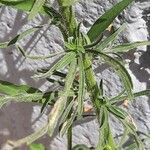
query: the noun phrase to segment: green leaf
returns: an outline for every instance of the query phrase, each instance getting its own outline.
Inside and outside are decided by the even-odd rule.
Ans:
[[[117,106],[109,105],[107,107],[109,111],[117,117],[122,118],[120,119],[125,119],[128,115],[127,111],[126,113],[125,110],[122,109]]]
[[[72,113],[70,118],[66,120],[67,121],[63,123],[60,133],[62,135],[64,135],[66,132],[70,127],[73,123],[73,120],[74,122],[76,115],[77,117],[77,110],[74,110],[76,111],[72,111],[74,112]]]
[[[36,26],[38,27],[34,27],[27,30],[21,33],[16,36],[11,40],[9,42],[1,43],[0,44],[0,48],[7,48],[9,46],[16,44],[16,42],[18,42],[24,38],[25,37],[38,30],[43,26]]]
[[[9,141],[9,143],[13,148],[22,146],[24,144],[30,145],[32,143],[36,140],[38,139],[47,133],[48,129],[48,125],[47,124],[45,125],[41,128],[39,129],[35,132],[30,135],[29,135],[24,138],[20,139],[16,141]]]
[[[128,132],[129,133],[127,129],[124,129],[123,135],[122,136],[117,147],[118,150],[121,150],[123,145],[126,141],[128,136]]]
[[[62,5],[64,7],[68,7],[73,5],[74,3],[78,1],[79,0],[63,0]]]
[[[22,47],[18,44],[16,46],[19,52],[21,52],[22,55],[26,58],[34,60],[43,60],[51,58],[59,55],[64,54],[64,52],[60,52],[47,55],[43,56],[45,55],[41,56],[43,55],[39,56],[41,55],[37,56],[39,55],[35,56],[37,55],[28,55]]]
[[[39,92],[41,91],[35,88],[33,88],[27,85],[15,85],[15,84],[4,81],[1,81],[0,79],[0,93],[2,93],[12,96],[19,94],[22,92],[24,93],[26,92],[30,93]]]
[[[96,40],[102,33],[114,20],[132,1],[133,3],[133,0],[123,0],[117,4],[110,9],[111,10],[106,11],[106,13],[105,13],[99,18],[97,20],[93,25],[88,32],[88,35],[91,41],[92,42]]]
[[[95,53],[100,55],[100,57],[101,57],[112,67],[113,67],[120,77],[120,78],[122,81],[124,85],[125,89],[127,92],[127,94],[130,100],[133,99],[132,89],[133,87],[132,80],[129,74],[123,65],[117,60],[108,55],[104,54],[104,53],[92,50],[92,51],[89,52]]]
[[[150,89],[146,90],[145,90],[135,93],[133,93],[133,96],[134,98],[142,96],[150,96]],[[123,101],[127,99],[129,97],[125,96],[121,96],[119,97],[113,98],[110,102],[112,103],[110,104],[115,104],[117,102]]]
[[[127,117],[126,119],[122,119],[120,120],[123,124],[125,127],[129,132],[130,133],[132,134],[134,139],[137,146],[137,148],[141,149],[139,150],[144,150],[144,146],[143,143],[137,133],[137,130],[135,125],[131,116]]]
[[[33,19],[42,9],[45,2],[45,0],[35,0],[34,4],[29,14],[28,19],[29,20]]]
[[[67,106],[64,112],[63,113],[63,114],[60,121],[60,125],[65,122],[74,104],[74,100],[72,100]]]
[[[84,66],[82,58],[82,56],[80,56],[79,60],[78,58],[79,62],[79,83],[78,98],[78,105],[77,110],[78,108],[77,112],[78,110],[78,117],[80,118],[82,116],[83,110],[84,97],[85,91],[85,75]]]
[[[33,76],[36,78],[43,78],[50,77],[53,73],[53,72],[57,70],[62,69],[71,63],[72,61],[76,56],[77,55],[73,52],[69,52],[64,56],[57,62],[52,66],[50,70],[43,74],[35,75]]]
[[[122,91],[116,96],[110,99],[110,101],[113,101],[121,98],[122,95],[125,94],[125,90]]]
[[[150,45],[150,41],[138,41],[140,42],[130,43],[119,45],[117,46],[112,48],[111,50],[110,48],[111,52],[122,52],[120,53],[124,52],[128,52],[130,50],[137,48],[139,46]]]
[[[3,0],[1,1],[8,2],[21,2],[25,0]]]
[[[0,3],[1,4],[8,6],[10,6],[20,10],[26,11],[30,11],[32,8],[35,1],[36,0],[24,0],[17,2],[9,0],[8,1],[4,0],[1,0]]]
[[[44,101],[42,106],[41,109],[41,114],[43,112],[45,107],[49,104],[53,102],[52,101],[57,99],[59,94],[58,91],[53,91],[55,92],[50,92],[43,94],[43,98],[42,101]]]
[[[56,22],[59,21],[62,23],[63,23],[63,18],[61,14],[56,10],[54,8],[47,5],[45,5],[43,6],[45,13],[47,13],[50,17],[50,18],[54,19],[52,20]]]
[[[44,146],[41,144],[31,144],[29,147],[30,150],[45,150]]]
[[[102,96],[104,95],[103,83],[103,80],[101,79],[99,87],[101,97]]]
[[[19,34],[12,39],[8,44],[8,46],[15,44],[15,43],[20,41],[21,40],[25,37],[29,35],[34,32],[35,32],[41,28],[43,26],[38,26],[31,28]]]
[[[21,93],[13,96],[10,96],[6,95],[0,96],[0,108],[4,106],[2,105],[4,105],[12,101],[19,102],[27,102],[38,101],[42,99],[43,98],[43,94],[41,93],[33,93],[29,94],[27,93],[23,93],[19,92]]]
[[[74,146],[72,150],[90,150],[86,145],[80,144],[75,146]]]
[[[150,96],[150,89],[146,89],[148,90],[144,90],[139,92],[134,93],[134,97],[145,96]]]
[[[3,42],[5,43],[0,43],[0,48],[7,48],[9,42]]]
[[[126,150],[137,150],[137,146],[138,147],[136,143],[133,143],[129,145],[128,146]]]
[[[99,140],[98,144],[95,149],[96,150],[101,150],[101,149],[103,150],[108,148],[108,147],[113,150],[115,149],[115,145],[114,138],[113,138],[109,124],[108,112],[106,107],[101,107],[100,110],[100,114],[98,115],[102,116],[100,118],[100,123],[99,136]]]
[[[50,111],[49,119],[49,123],[48,128],[49,134],[51,137],[57,125],[58,121],[62,115],[66,107],[67,99],[71,90],[72,85],[75,77],[76,72],[77,62],[76,58],[74,57],[72,60],[71,64],[70,64],[68,73],[66,79],[65,86],[63,92],[60,96],[58,100],[56,102],[51,112]]]
[[[114,43],[114,42],[120,33],[125,29],[126,25],[124,23],[117,31],[110,36],[104,39],[103,41],[98,44],[97,50],[100,51],[101,51],[106,48],[110,45],[112,46]]]

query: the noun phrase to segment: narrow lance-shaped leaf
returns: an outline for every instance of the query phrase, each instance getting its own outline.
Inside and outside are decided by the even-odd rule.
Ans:
[[[22,11],[29,12],[30,12],[35,2],[35,0],[1,0],[0,3],[0,5],[10,6],[11,7]],[[42,14],[46,15],[46,11],[45,13],[43,6],[38,12],[41,14]]]
[[[111,105],[107,106],[107,109],[118,118],[119,116],[119,118],[124,119],[129,115],[127,114],[129,113],[125,112],[126,111],[122,109],[117,106],[116,106]]]
[[[44,146],[41,144],[33,144],[35,143],[31,144],[29,147],[29,150],[45,150]]]
[[[78,58],[79,62],[79,84],[78,99],[78,108],[77,106],[78,112],[78,116],[81,117],[83,112],[83,106],[84,100],[85,86],[85,75],[84,66],[82,58],[82,56],[80,56],[79,60]]]
[[[56,10],[54,8],[47,5],[45,5],[43,6],[45,13],[47,13],[50,17],[51,18],[52,18],[54,22],[57,21],[55,22],[60,21],[63,23],[63,19],[61,14]]]
[[[43,74],[35,75],[33,76],[36,78],[43,78],[50,77],[53,73],[56,69],[57,70],[61,69],[70,64],[75,57],[77,55],[73,52],[70,52],[68,53],[64,56],[57,62],[52,66],[50,70]]]
[[[12,101],[19,102],[27,102],[38,101],[42,99],[43,95],[43,93],[30,93],[32,94],[24,93],[20,93],[22,94],[18,94],[14,96],[10,96],[6,95],[0,96],[0,108],[4,106],[2,105],[4,105]]]
[[[73,123],[73,121],[74,121],[77,114],[77,110],[74,110],[76,111],[72,111],[74,112],[72,113],[70,118],[66,120],[66,123],[65,121],[61,129],[60,134],[63,135],[66,133],[66,132],[70,127]]]
[[[63,94],[61,94],[59,99],[56,102],[50,113],[49,117],[48,124],[44,125],[44,126],[34,133],[24,138],[20,139],[17,141],[9,141],[9,145],[10,144],[14,147],[19,147],[24,144],[30,145],[28,144],[30,144],[44,135],[49,131],[49,135],[52,136],[54,130],[60,117],[61,116],[63,111],[64,111],[68,95],[74,79],[76,70],[76,61],[75,57],[72,61],[68,74],[66,78],[66,84],[67,82],[69,83],[64,86],[66,86]]]
[[[137,150],[138,145],[136,144],[138,143],[133,142],[135,143],[133,143],[129,145],[128,144],[127,150]]]
[[[30,20],[34,18],[38,13],[40,11],[41,11],[45,2],[45,0],[35,0],[34,4],[32,8],[28,17],[28,20]]]
[[[122,119],[120,120],[128,131],[132,134],[136,144],[137,148],[139,148],[141,150],[145,150],[144,147],[143,143],[138,135],[136,131],[137,131],[137,130],[132,120],[132,118],[128,117],[126,119]]]
[[[115,143],[113,139],[113,138],[109,124],[108,115],[109,115],[107,109],[107,108],[102,106],[100,110],[100,117],[101,115],[100,119],[101,125],[100,124],[99,135],[99,140],[98,144],[95,149],[96,150],[106,149],[108,148],[115,149]]]
[[[117,46],[112,48],[112,49],[109,50],[112,52],[119,52],[123,53],[124,52],[128,52],[128,51],[133,49],[139,47],[139,46],[150,45],[150,41],[138,41],[140,42],[130,43],[119,45]]]
[[[16,148],[22,146],[24,144],[30,145],[32,143],[47,133],[48,129],[48,125],[47,124],[45,125],[41,128],[37,130],[37,131],[30,135],[25,137],[25,138],[20,139],[16,141],[8,141],[7,143],[12,146],[14,147],[12,148]]]
[[[22,55],[26,58],[34,60],[42,60],[54,57],[59,55],[64,54],[64,52],[60,52],[47,55],[43,56],[45,55],[41,56],[43,55],[39,56],[41,55],[37,56],[39,55],[35,56],[37,55],[31,55],[27,54],[23,48],[19,45],[17,44],[16,46],[19,52],[21,52]]]
[[[123,145],[126,141],[128,137],[129,132],[128,132],[127,128],[126,130],[125,128],[122,136],[117,147],[118,150],[121,150]]]
[[[21,2],[25,0],[3,0],[1,1],[8,2]]]
[[[34,27],[23,32],[14,37],[13,39],[7,42],[1,43],[0,44],[0,48],[7,48],[9,46],[13,45],[17,42],[18,42],[28,35],[29,35],[34,32],[40,29],[42,26],[36,26],[38,27]]]
[[[144,90],[139,92],[133,93],[133,96],[134,98],[142,96],[150,96],[150,89],[146,90]],[[113,98],[112,99],[110,102],[111,104],[115,104],[115,103],[123,101],[127,99],[129,97],[127,96],[122,96]]]
[[[72,149],[73,150],[89,150],[91,149],[86,146],[87,145],[81,144],[77,144],[79,145],[75,145]]]
[[[3,42],[5,43],[0,43],[0,48],[6,48],[9,42]]]
[[[103,80],[101,79],[99,87],[101,97],[102,96],[104,95],[103,83]]]
[[[124,85],[125,89],[127,92],[127,94],[130,100],[133,99],[132,89],[133,87],[132,80],[129,74],[123,65],[117,60],[108,55],[104,54],[104,53],[92,50],[91,52],[90,50],[90,52],[99,54],[100,56],[101,57],[111,66],[113,67],[120,77]]]
[[[74,100],[72,100],[68,105],[63,113],[63,114],[60,121],[60,125],[65,122],[74,104]]]
[[[37,91],[38,92],[39,92],[41,91],[37,89],[29,86],[27,85],[16,85],[12,83],[4,81],[0,81],[0,93],[2,93],[13,96],[13,95],[20,94],[20,92],[24,92],[33,93]]]
[[[55,129],[58,122],[58,121],[62,115],[63,111],[64,112],[66,105],[67,99],[71,89],[73,82],[75,77],[76,69],[77,62],[75,56],[72,60],[72,61],[70,65],[68,73],[66,79],[65,86],[63,91],[64,91],[60,97],[56,102],[51,112],[50,113],[48,121],[49,119],[49,135],[52,136],[54,129]]]
[[[123,0],[114,6],[109,10],[105,13],[98,19],[97,20],[93,25],[88,32],[88,35],[91,41],[92,42],[96,40],[102,33],[114,20],[132,1],[133,3],[133,0]]]
[[[68,7],[73,5],[74,3],[78,1],[79,0],[63,0],[62,3],[63,8],[64,7]]]
[[[29,12],[32,8],[35,1],[36,0],[24,0],[16,1],[6,0],[8,1],[4,0],[1,0],[0,3],[1,4],[8,6],[10,6],[20,10]]]
[[[120,99],[121,95],[122,97],[124,93],[125,95],[125,90],[121,91],[117,96],[111,98],[110,101],[117,100],[115,99]]]
[[[100,51],[101,51],[106,48],[107,48],[109,44],[113,45],[114,41],[116,40],[118,36],[125,28],[125,24],[123,24],[117,31],[110,36],[108,37],[98,44],[97,50]]]

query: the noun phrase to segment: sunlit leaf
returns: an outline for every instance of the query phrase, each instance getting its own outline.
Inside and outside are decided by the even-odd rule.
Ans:
[[[74,146],[72,150],[90,150],[86,145],[80,144],[75,146]]]
[[[108,105],[108,107],[107,107],[109,111],[117,117],[122,118],[120,119],[125,119],[128,115],[128,113],[124,110],[118,107],[119,106]]]
[[[107,149],[108,147],[112,149],[115,149],[115,144],[112,134],[111,129],[109,125],[108,115],[108,111],[107,111],[106,107],[101,107],[100,112],[100,123],[99,136],[99,140],[98,144],[95,149],[96,150]]]
[[[30,93],[39,92],[41,91],[37,89],[29,86],[27,85],[16,85],[12,83],[4,81],[0,81],[0,93],[2,93],[13,96],[14,95],[22,93],[20,92],[25,92],[23,93],[27,92]]]
[[[60,125],[65,122],[74,104],[74,100],[72,100],[67,106],[64,112],[63,113],[63,114],[60,121]]]
[[[99,51],[101,51],[106,48],[110,45],[113,45],[114,42],[118,36],[125,28],[126,27],[124,23],[117,31],[110,36],[106,38],[101,42],[98,44],[97,49]]]
[[[57,70],[62,69],[68,65],[72,62],[72,59],[74,59],[76,55],[75,53],[71,52],[70,52],[65,55],[57,62],[50,68],[50,70],[43,74],[36,75],[33,77],[38,78],[43,78],[50,77],[53,73],[56,69]]]
[[[33,19],[42,9],[45,2],[45,0],[35,0],[34,4],[29,14],[28,19],[29,20]]]
[[[123,135],[122,136],[117,147],[118,150],[121,150],[123,145],[126,141],[128,136],[128,132],[129,133],[127,129],[124,129]]]
[[[122,0],[122,1],[118,3],[109,10],[107,11],[99,18],[97,20],[93,25],[88,32],[88,35],[91,41],[92,42],[96,40],[102,33],[114,20],[132,1],[133,3],[133,0]]]
[[[22,94],[18,94],[14,96],[12,96],[4,95],[0,96],[0,108],[4,106],[2,105],[4,105],[12,101],[19,102],[29,102],[41,100],[43,98],[43,94],[41,93],[34,93],[30,94],[26,93],[20,93]]]
[[[133,93],[133,96],[134,98],[142,96],[150,96],[150,89],[146,90],[144,90],[139,92]],[[110,102],[112,103],[110,104],[115,104],[116,102],[120,102],[125,100],[128,99],[128,96],[121,96],[119,97],[113,98]]]
[[[62,114],[64,111],[66,107],[67,99],[69,95],[73,82],[75,77],[76,69],[77,62],[75,56],[72,60],[71,64],[70,64],[68,73],[66,77],[66,79],[65,86],[63,91],[64,91],[60,96],[60,97],[56,102],[51,112],[50,111],[49,119],[49,123],[48,128],[50,129],[48,129],[50,137],[53,134],[54,130],[55,129],[58,122],[58,121],[62,115]]]
[[[139,150],[144,150],[144,146],[143,143],[137,133],[137,130],[134,123],[133,122],[131,117],[127,117],[126,119],[122,119],[120,120],[127,129],[129,132],[130,133],[132,134],[134,139],[137,146],[137,148],[141,149]]]
[[[137,150],[137,146],[138,147],[136,143],[133,143],[129,145],[128,146],[126,150]]]
[[[52,17],[53,21],[62,21],[63,23],[63,19],[61,14],[56,10],[54,8],[47,5],[42,6],[44,7],[44,11],[50,16],[51,19]]]
[[[124,85],[126,92],[127,90],[127,94],[129,98],[129,99],[133,99],[132,89],[133,87],[132,80],[129,74],[123,65],[117,60],[112,57],[101,52],[95,51],[93,50],[89,52],[93,53],[101,55],[99,56],[102,57],[113,69],[114,67],[114,69],[117,73],[121,79]]]
[[[31,144],[29,147],[30,150],[45,150],[44,146],[41,144]]]
[[[84,66],[82,58],[82,56],[78,59],[79,61],[79,83],[78,98],[78,108],[77,106],[78,112],[78,116],[81,117],[83,112],[83,105],[84,101],[85,87],[85,75]]]
[[[76,115],[77,117],[77,111],[76,110],[72,113],[70,118],[66,120],[67,121],[63,123],[65,124],[63,124],[60,132],[61,136],[62,134],[63,136],[70,127],[73,123],[73,120],[74,122]]]
[[[16,44],[16,42],[18,42],[24,38],[25,37],[38,30],[43,26],[36,26],[38,27],[34,27],[27,30],[17,35],[11,40],[7,42],[1,43],[0,44],[0,48],[7,48],[9,46]]]
[[[1,0],[0,3],[1,4],[8,6],[10,6],[23,11],[27,11],[27,12],[31,10],[35,1],[36,0],[22,0],[18,2],[13,0],[14,1],[9,0],[5,1],[7,0]]]
[[[3,42],[5,43],[0,43],[0,48],[7,48],[9,42]]]
[[[26,58],[34,60],[42,60],[47,59],[60,55],[64,54],[64,52],[60,52],[47,55],[43,56],[45,55],[41,56],[43,55],[39,56],[41,55],[37,56],[39,55],[31,55],[27,54],[23,48],[18,44],[16,46],[19,52],[21,52],[22,55]]]
[[[79,0],[63,0],[62,5],[64,7],[68,7],[72,5]]]
[[[115,47],[114,47],[111,49],[109,50],[112,52],[122,52],[120,53],[124,52],[128,52],[128,51],[136,48],[140,46],[149,45],[150,45],[150,41],[140,41],[138,42],[130,43],[119,45]]]

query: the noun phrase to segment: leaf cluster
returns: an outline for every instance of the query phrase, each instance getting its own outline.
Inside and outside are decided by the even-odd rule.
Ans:
[[[121,58],[122,53],[129,51],[143,45],[150,45],[150,41],[140,41],[133,43],[126,43],[115,45],[116,41],[119,35],[125,28],[127,24],[123,24],[120,28],[115,31],[111,32],[109,36],[105,38],[104,33],[114,20],[133,0],[122,0],[101,16],[98,18],[89,30],[87,34],[82,33],[80,30],[81,23],[76,22],[75,13],[72,6],[76,2],[73,0],[57,0],[59,7],[59,11],[54,8],[45,0],[1,0],[0,4],[13,7],[28,12],[28,19],[30,20],[36,17],[38,13],[49,16],[51,20],[50,25],[54,25],[58,27],[62,33],[64,40],[64,51],[59,53],[53,53],[46,56],[32,56],[26,53],[26,51],[20,46],[20,40],[34,32],[43,28],[38,26],[27,30],[16,36],[11,40],[0,44],[0,48],[4,49],[12,45],[16,46],[17,50],[27,59],[46,59],[57,56],[61,58],[48,68],[40,68],[32,78],[44,79],[43,78],[50,82],[57,83],[62,87],[63,91],[50,91],[46,93],[34,88],[30,87],[27,85],[16,85],[4,81],[0,81],[0,104],[1,107],[10,101],[25,102],[36,102],[42,104],[41,113],[47,105],[53,108],[48,116],[48,122],[38,131],[24,138],[17,141],[9,141],[9,143],[15,147],[19,147],[23,144],[29,145],[31,150],[38,149],[44,150],[41,145],[30,145],[33,142],[42,136],[47,133],[52,136],[56,127],[59,126],[60,132],[61,135],[68,134],[68,150],[72,150],[72,126],[75,121],[83,119],[86,113],[84,103],[87,97],[91,100],[93,107],[93,115],[95,115],[99,124],[99,143],[93,148],[96,150],[109,150],[122,149],[128,137],[132,137],[133,143],[126,148],[131,150],[136,149],[144,150],[144,145],[142,140],[137,133],[137,129],[130,114],[118,104],[125,101],[132,102],[137,96],[150,95],[150,90],[141,91],[137,93],[133,93],[133,85],[131,77],[124,65],[123,60]],[[101,79],[100,85],[99,85],[92,67],[95,58],[100,58],[99,60],[109,65],[116,73],[120,77],[124,90],[115,97],[107,97],[104,92],[103,87],[103,79]],[[121,123],[124,128],[124,132],[120,141],[115,141],[112,133],[112,129],[109,123],[110,115],[113,115]],[[73,148],[73,150],[83,149],[87,150],[91,149],[84,145],[78,145]],[[67,73],[62,73],[65,68]],[[55,76],[57,76],[57,80],[54,79]]]

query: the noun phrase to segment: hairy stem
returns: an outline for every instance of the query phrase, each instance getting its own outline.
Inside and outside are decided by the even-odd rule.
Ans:
[[[75,30],[77,25],[76,24],[75,13],[72,8],[72,6],[68,6],[68,7],[63,5],[64,1],[65,0],[56,0],[58,1],[60,13],[61,13],[63,18],[65,22],[66,27],[68,30],[68,37],[73,36]]]

